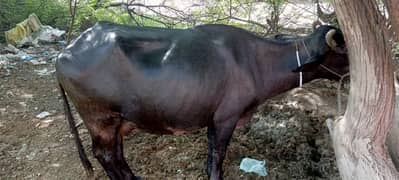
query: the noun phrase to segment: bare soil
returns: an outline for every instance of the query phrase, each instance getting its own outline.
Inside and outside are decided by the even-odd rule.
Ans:
[[[262,105],[249,123],[244,127],[235,131],[229,147],[226,160],[224,161],[225,179],[263,179],[267,180],[304,179],[339,179],[339,175],[336,167],[334,154],[325,120],[336,116],[336,89],[339,83],[327,80],[315,80],[301,88],[297,88],[269,100]],[[36,65],[16,59],[11,59],[8,71],[4,68],[0,68],[0,179],[87,179],[78,157],[77,151],[64,116],[61,99],[56,84],[56,80],[54,76],[54,59],[57,51],[63,48],[53,45],[42,45],[40,48],[22,49],[36,55],[46,64]],[[208,179],[204,169],[206,160],[207,146],[206,129],[179,136],[166,135],[162,136],[148,134],[143,132],[134,132],[129,136],[125,138],[125,156],[134,173],[146,179]],[[261,177],[253,173],[245,173],[239,169],[240,160],[245,157],[249,157],[266,161],[267,177]],[[86,151],[95,167],[95,172],[98,179],[107,179],[106,175],[91,153],[91,141],[85,128],[82,124],[79,129]],[[50,115],[41,119],[35,116],[46,110]],[[47,68],[49,75],[39,75],[37,71]],[[347,83],[341,95],[345,101],[347,95]],[[3,44],[0,48],[1,53],[5,53]],[[78,123],[81,121],[75,113]],[[50,51],[50,55],[45,54]]]

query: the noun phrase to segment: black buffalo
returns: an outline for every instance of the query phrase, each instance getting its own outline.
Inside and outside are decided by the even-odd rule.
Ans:
[[[224,25],[203,25],[188,29],[168,29],[148,27],[133,27],[101,22],[83,33],[59,55],[56,65],[56,73],[64,101],[67,117],[77,144],[81,160],[88,173],[92,174],[92,169],[83,149],[73,121],[66,95],[70,98],[84,122],[92,138],[92,147],[94,155],[99,161],[111,179],[136,179],[123,156],[123,136],[128,134],[132,129],[140,129],[151,133],[164,134],[178,134],[204,127],[208,127],[208,154],[206,171],[211,180],[223,179],[222,165],[229,142],[235,128],[249,120],[256,107],[267,99],[280,93],[299,86],[300,72],[303,72],[303,83],[318,78],[337,79],[337,75],[323,69],[320,65],[327,67],[339,75],[348,72],[348,61],[345,52],[345,44],[342,33],[339,29],[331,26],[321,26],[308,36],[291,40],[267,39],[259,37],[242,29]],[[296,51],[301,62],[297,62]]]

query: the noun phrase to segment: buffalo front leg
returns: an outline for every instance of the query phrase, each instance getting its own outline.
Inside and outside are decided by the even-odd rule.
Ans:
[[[237,119],[230,119],[222,122],[215,122],[214,126],[208,127],[208,147],[208,151],[207,168],[207,172],[211,180],[223,180],[223,172],[222,167],[226,152],[227,148],[236,125]]]
[[[110,179],[115,180],[134,180],[139,178],[135,177],[125,160],[123,154],[123,138],[120,132],[120,125],[119,120],[109,119],[111,120],[107,120],[106,124],[98,122],[97,124],[93,124],[88,127],[92,137],[92,148],[94,156],[96,157],[106,172]]]

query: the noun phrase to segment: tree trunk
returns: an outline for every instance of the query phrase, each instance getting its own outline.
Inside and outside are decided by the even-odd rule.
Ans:
[[[387,140],[388,151],[392,159],[397,170],[399,171],[399,117],[399,74],[396,74],[396,79],[397,85],[395,89],[396,89],[396,105],[392,127],[388,135]],[[394,35],[393,39],[397,41],[398,43],[399,39],[399,10],[398,12],[399,6],[399,0],[385,0],[385,4],[388,10],[389,16],[389,18],[391,22],[392,30]],[[399,70],[398,72],[395,73],[399,73]]]
[[[399,139],[398,141],[399,135],[399,74],[396,74],[395,81],[396,100],[394,113],[394,117],[391,130],[390,130],[387,138],[387,142],[388,150],[389,154],[392,159],[397,171],[399,171]]]
[[[337,162],[341,177],[345,180],[349,180],[360,179],[358,180],[371,179],[375,180],[384,179],[399,179],[399,174],[394,167],[392,161],[388,155],[384,144],[387,134],[392,122],[394,103],[394,87],[391,50],[385,31],[386,29],[383,17],[378,13],[375,0],[334,0],[334,5],[338,18],[338,20],[344,33],[349,52],[351,84],[347,108],[344,116],[335,122],[328,121],[328,124],[333,141]]]

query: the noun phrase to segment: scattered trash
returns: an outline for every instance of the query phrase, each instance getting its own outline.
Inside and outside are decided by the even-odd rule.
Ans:
[[[6,56],[2,55],[0,55],[0,68],[6,67],[8,65],[9,61],[9,60]]]
[[[51,74],[55,72],[55,68],[54,70],[51,70],[51,71],[46,68],[39,70],[33,70],[40,76],[46,76]]]
[[[31,150],[29,154],[25,156],[27,160],[31,161],[35,159],[37,155],[39,150],[37,149],[33,149],[32,152]]]
[[[23,61],[29,61],[34,59],[37,57],[28,54],[26,55],[19,56],[21,57],[19,58]]]
[[[8,76],[12,73],[10,73],[10,69],[16,69],[15,63],[11,63],[10,60],[9,56],[5,55],[0,55],[0,69],[5,69],[6,73],[3,75]]]
[[[31,60],[30,62],[34,65],[40,65],[47,64],[47,62],[40,60]]]
[[[22,45],[26,42],[30,41],[29,38],[32,33],[37,31],[40,29],[41,25],[40,21],[37,16],[33,13],[31,14],[30,14],[28,18],[21,22],[17,24],[15,28],[12,29],[5,32],[5,35],[7,43],[15,45]]]
[[[45,51],[41,54],[43,54],[43,56],[49,56],[49,52],[47,51]]]
[[[266,176],[267,174],[267,170],[266,172],[265,166],[266,162],[264,161],[265,160],[261,161],[255,159],[249,158],[243,158],[240,164],[240,169],[246,172],[253,172],[261,176]]]
[[[9,43],[7,47],[5,47],[5,51],[15,54],[17,54],[20,50],[14,46],[10,44]]]
[[[45,111],[42,112],[37,115],[36,114],[36,118],[43,119],[51,115],[49,112]]]
[[[60,40],[59,42],[58,40],[58,45],[65,46],[67,45],[67,42],[64,40]]]
[[[27,102],[21,102],[17,103],[19,104],[24,108],[27,106],[26,103]]]
[[[54,120],[52,119],[46,119],[48,120],[43,120],[39,122],[35,125],[35,127],[40,128],[45,128],[49,127]]]
[[[24,98],[29,99],[33,98],[33,94],[23,93],[20,97]],[[25,102],[24,101],[24,103],[25,103]]]
[[[5,32],[6,41],[10,44],[15,45],[18,47],[28,44],[33,44],[31,45],[38,46],[39,41],[43,42],[52,43],[58,42],[65,33],[65,31],[57,29],[47,25],[42,25],[40,21],[37,16],[33,12],[28,18],[16,25],[16,27],[10,30]]]
[[[17,54],[4,54],[0,56],[5,56],[7,59],[12,60],[18,60],[21,58],[19,57],[26,54],[24,53],[20,52]]]
[[[54,163],[50,165],[53,167],[61,167],[61,164],[57,163]]]
[[[45,25],[41,27],[38,37],[37,37],[39,41],[47,42],[51,43],[54,42],[58,42],[60,40],[61,36],[65,34],[65,31],[57,29],[47,25]]]

